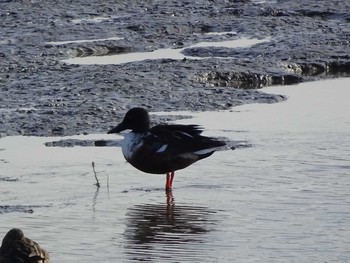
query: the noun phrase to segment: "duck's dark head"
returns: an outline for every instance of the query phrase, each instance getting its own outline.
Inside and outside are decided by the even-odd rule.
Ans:
[[[130,129],[134,132],[144,132],[148,130],[149,130],[150,126],[149,114],[148,113],[145,109],[137,107],[130,109],[126,114],[122,122],[117,126],[109,131],[108,130],[108,134],[114,133],[118,133],[125,130]]]
[[[11,245],[12,247],[13,242],[19,241],[23,239],[24,238],[24,234],[22,230],[17,228],[13,228],[7,233],[3,239],[0,249],[0,253],[1,255],[1,251],[6,251],[8,248],[9,250]]]

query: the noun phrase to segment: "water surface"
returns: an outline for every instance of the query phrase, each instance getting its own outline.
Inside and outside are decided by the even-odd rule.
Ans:
[[[182,120],[178,123],[198,123],[207,128],[206,135],[223,136],[236,140],[247,140],[253,147],[220,152],[176,174],[172,196],[163,192],[165,176],[143,174],[126,163],[119,147],[45,147],[43,143],[63,138],[23,137],[6,137],[0,139],[0,195],[0,237],[13,227],[19,227],[49,251],[53,262],[304,262],[348,262],[350,258],[350,177],[350,126],[349,111],[350,79],[338,79],[326,81],[307,83],[296,86],[267,88],[266,92],[285,94],[290,98],[283,103],[247,105],[223,112],[189,113],[195,117],[190,120]],[[120,136],[96,135],[69,137],[77,139],[120,139]],[[101,185],[100,189],[96,188],[91,165],[92,160],[96,165],[96,169]]]
[[[77,57],[64,60],[64,62],[71,64],[84,64],[82,65],[91,64],[122,64],[127,63],[147,60],[166,59],[171,59],[180,60],[185,58],[188,59],[206,59],[202,57],[187,56],[182,53],[186,48],[209,47],[241,48],[245,48],[261,43],[269,41],[269,39],[258,39],[240,38],[242,39],[228,40],[215,42],[213,41],[204,42],[200,42],[188,47],[175,49],[171,48],[167,48],[159,49],[149,52],[137,52],[121,54],[114,55],[98,56]]]

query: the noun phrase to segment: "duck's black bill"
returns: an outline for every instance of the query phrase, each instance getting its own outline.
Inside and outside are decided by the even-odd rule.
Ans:
[[[109,131],[108,130],[107,134],[118,133],[122,131],[127,129],[123,123],[121,123],[115,127]]]

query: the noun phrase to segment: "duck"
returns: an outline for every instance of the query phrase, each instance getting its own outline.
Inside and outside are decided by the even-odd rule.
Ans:
[[[147,110],[141,107],[134,107],[126,113],[121,123],[116,126],[107,132],[108,134],[119,133],[126,130],[131,130],[125,134],[122,143],[122,153],[127,162],[142,172],[153,174],[165,174],[166,178],[165,191],[171,191],[175,175],[175,171],[186,168],[196,162],[210,156],[217,150],[225,146],[225,142],[216,138],[208,137],[201,135],[203,130],[199,125],[191,124],[187,125],[175,124],[161,124],[151,127],[149,114]]]
[[[3,239],[0,249],[0,263],[50,263],[50,258],[48,252],[44,249],[40,247],[38,243],[26,237],[25,237],[24,233],[21,229],[17,228],[13,228],[7,233]]]

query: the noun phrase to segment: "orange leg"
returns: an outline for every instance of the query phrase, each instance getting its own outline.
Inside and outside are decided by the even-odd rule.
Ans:
[[[173,172],[175,171],[171,172],[170,185],[172,188],[172,184],[175,176],[175,172]]]
[[[166,176],[166,187],[165,185],[166,191],[171,191],[172,189],[172,184],[174,179],[175,173],[176,172],[169,172],[171,173],[167,173]]]

